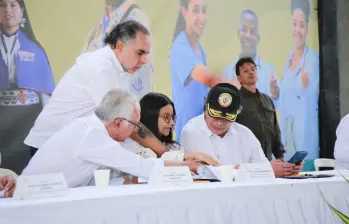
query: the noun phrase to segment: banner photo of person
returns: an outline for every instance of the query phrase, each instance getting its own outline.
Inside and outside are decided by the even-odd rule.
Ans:
[[[232,0],[156,0],[111,0],[79,1],[62,0],[58,1],[34,0],[0,0],[1,35],[0,92],[0,147],[3,159],[2,167],[14,169],[18,172],[26,165],[19,165],[15,160],[27,152],[27,158],[23,159],[23,163],[27,163],[30,156],[30,149],[23,142],[38,115],[66,71],[74,64],[77,57],[88,52],[93,52],[104,47],[104,37],[119,23],[130,20],[136,20],[149,29],[152,39],[152,47],[146,63],[136,74],[130,76],[129,89],[141,99],[146,94],[153,91],[163,93],[173,100],[176,112],[175,139],[180,142],[181,131],[188,121],[204,112],[205,98],[210,88],[207,84],[206,73],[215,74],[226,80],[240,79],[236,65],[239,59],[246,57],[252,58],[256,72],[256,86],[259,92],[268,96],[272,101],[267,109],[276,115],[280,131],[280,138],[286,152],[284,156],[287,160],[297,151],[308,151],[307,159],[314,159],[319,157],[318,94],[319,86],[319,50],[317,8],[317,0],[248,0],[242,1]],[[261,125],[267,129],[273,120]],[[34,31],[40,42],[34,37]],[[241,110],[248,111],[248,107]]]
[[[44,49],[35,36],[31,24],[24,0],[0,0],[0,20],[1,24],[0,37],[0,143],[0,150],[2,161],[2,166],[13,170],[18,173],[26,166],[28,161],[31,157],[31,148],[22,143],[29,132],[41,110],[44,106],[55,88],[55,85],[49,61]]]

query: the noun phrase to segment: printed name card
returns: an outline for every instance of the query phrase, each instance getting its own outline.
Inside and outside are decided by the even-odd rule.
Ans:
[[[21,200],[39,199],[46,198],[58,197],[62,197],[68,194],[68,188],[67,183],[64,177],[63,173],[53,173],[55,174],[33,175],[23,176],[19,176],[17,180],[16,189],[14,193],[14,199]]]
[[[254,181],[270,181],[275,179],[275,175],[273,170],[272,167],[269,162],[265,162],[267,163],[251,163],[241,164],[235,180],[237,181],[235,182]]]
[[[171,167],[164,167],[157,169],[154,170],[150,176],[148,183],[150,186],[158,188],[162,188],[178,186],[188,186],[192,184],[193,184],[193,179],[191,175],[191,173],[188,167],[184,166],[175,166]]]

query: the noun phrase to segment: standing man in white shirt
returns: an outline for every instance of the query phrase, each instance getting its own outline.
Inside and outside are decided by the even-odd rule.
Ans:
[[[88,52],[92,52],[105,46],[104,39],[105,35],[109,33],[117,24],[122,23],[126,21],[133,20],[138,22],[144,25],[150,32],[150,20],[146,13],[142,9],[137,3],[136,5],[136,0],[95,0],[98,1],[104,1],[104,10],[103,15],[99,23],[90,31],[84,44],[83,53]],[[140,99],[146,94],[153,91],[153,59],[152,55],[153,49],[153,44],[152,48],[147,56],[147,63],[140,68],[134,75],[130,77],[130,83],[129,81],[130,89],[131,93],[137,95]]]
[[[125,91],[119,89],[115,89],[108,92],[97,108],[95,114],[88,117],[78,118],[53,135],[50,139],[46,141],[34,156],[24,170],[22,175],[33,175],[62,172],[66,179],[69,187],[76,187],[89,185],[93,182],[94,171],[101,168],[108,167],[131,175],[148,179],[153,169],[157,167],[170,166],[188,166],[192,171],[196,172],[201,163],[192,161],[174,162],[163,161],[162,159],[145,159],[126,149],[122,148],[119,142],[125,141],[132,133],[140,128],[140,106],[135,96]],[[124,183],[124,178],[120,177],[122,183]]]
[[[188,123],[183,129],[181,137],[181,144],[186,152],[201,152],[210,156],[217,160],[224,165],[239,165],[243,163],[255,163],[268,162],[258,140],[248,128],[235,122],[238,115],[242,109],[240,101],[240,94],[238,89],[232,85],[224,83],[225,84],[218,84],[209,91],[206,101],[204,114],[192,119]],[[279,160],[273,160],[271,163],[276,176],[282,176],[296,174],[300,172],[302,166],[296,166],[292,164],[285,163]]]
[[[130,77],[147,62],[147,56],[151,47],[151,40],[149,32],[144,26],[135,21],[129,21],[119,24],[106,36],[105,41],[106,46],[91,53],[86,53],[77,58],[75,65],[67,71],[54,91],[51,98],[37,119],[34,126],[25,140],[24,143],[32,147],[33,152],[41,148],[46,141],[63,127],[71,121],[76,118],[92,115],[106,93],[112,89],[119,88],[129,91],[129,86]],[[159,156],[166,151],[166,147],[143,125],[137,133],[133,133],[131,137],[145,147],[150,148]]]

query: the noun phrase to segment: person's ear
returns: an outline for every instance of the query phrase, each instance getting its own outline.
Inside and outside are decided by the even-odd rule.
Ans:
[[[122,52],[124,48],[125,44],[123,41],[120,40],[116,42],[118,43],[115,44],[115,50],[120,51],[118,52]]]

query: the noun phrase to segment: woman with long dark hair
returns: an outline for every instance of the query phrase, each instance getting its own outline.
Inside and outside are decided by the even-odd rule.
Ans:
[[[291,0],[291,19],[292,37],[295,49],[289,56],[284,69],[284,73],[280,89],[281,93],[280,104],[280,126],[282,137],[286,152],[286,158],[290,158],[296,151],[308,151],[307,159],[314,159],[318,158],[319,152],[319,136],[318,113],[319,69],[319,57],[318,52],[308,47],[306,43],[310,13],[310,4],[308,0]]]
[[[36,39],[31,26],[25,4],[23,0],[0,0],[0,105],[0,149],[2,154],[3,160],[2,166],[13,170],[20,173],[30,159],[30,155],[28,147],[24,145],[23,141],[43,107],[49,98],[55,87],[52,71],[46,54],[43,48]]]
[[[191,119],[203,113],[204,103],[204,98],[208,92],[208,87],[212,87],[221,82],[228,82],[240,88],[238,81],[225,78],[210,71],[207,67],[206,54],[203,47],[200,42],[207,20],[207,0],[180,0],[180,8],[173,36],[173,43],[170,55],[170,68],[172,76],[172,93],[174,104],[177,109],[178,114],[178,118],[176,122],[176,134],[177,140],[179,143],[182,129],[185,124]]]
[[[161,158],[165,160],[177,161],[190,160],[199,160],[216,166],[218,162],[210,157],[202,153],[196,152],[184,154],[184,149],[181,148],[178,142],[174,141],[173,138],[174,125],[176,120],[176,111],[173,103],[166,95],[159,93],[153,93],[153,92],[145,95],[140,101],[141,112],[141,116],[140,121],[164,144],[165,144],[168,151],[161,155]],[[123,147],[129,150],[146,158],[157,158],[157,156],[151,149],[145,148],[136,142],[129,138],[124,143]]]
[[[166,95],[159,93],[153,93],[153,92],[145,95],[140,101],[141,113],[141,117],[140,122],[146,126],[170,151],[176,151],[180,150],[180,146],[177,142],[173,140],[173,130],[176,118],[176,113],[175,108],[173,103]],[[130,139],[125,142],[125,148],[130,150],[145,157],[157,158],[156,154],[152,151],[150,149],[144,148],[136,142]],[[178,160],[183,160],[183,152],[180,156],[182,158]]]

